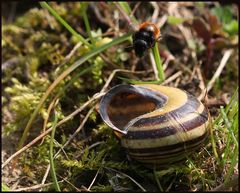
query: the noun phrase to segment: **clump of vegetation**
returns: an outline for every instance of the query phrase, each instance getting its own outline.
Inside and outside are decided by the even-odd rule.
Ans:
[[[51,3],[40,2],[38,7],[33,7],[9,23],[7,19],[8,15],[3,17],[2,32],[2,80],[3,92],[2,99],[3,125],[2,135],[3,143],[11,141],[13,146],[10,152],[3,146],[2,152],[6,152],[7,157],[31,141],[29,148],[17,156],[18,161],[10,160],[7,164],[5,158],[2,172],[4,170],[2,191],[12,190],[17,181],[17,190],[76,191],[188,191],[211,190],[235,190],[238,177],[238,95],[237,74],[238,66],[238,27],[236,5],[223,6],[218,3],[169,3],[111,2],[107,3],[77,2]],[[162,84],[183,88],[197,96],[201,96],[212,116],[211,133],[206,145],[191,156],[181,165],[158,170],[150,169],[128,158],[120,145],[120,141],[109,127],[103,123],[98,113],[98,100],[108,88],[121,83],[145,83]],[[132,50],[128,50],[132,42],[129,22],[135,25],[149,19],[161,25],[162,40],[142,58],[137,58]],[[6,172],[12,167],[20,170],[18,177]],[[223,67],[219,69],[226,52],[230,54]],[[118,71],[110,82],[106,82],[112,73],[116,68]]]

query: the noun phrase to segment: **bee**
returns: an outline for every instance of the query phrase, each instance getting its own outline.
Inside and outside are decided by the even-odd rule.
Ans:
[[[154,46],[156,42],[160,40],[161,37],[160,30],[154,23],[149,22],[145,22],[141,24],[140,24],[139,28],[133,35],[133,48],[135,52],[135,53],[138,57],[142,57],[145,53],[148,50]]]

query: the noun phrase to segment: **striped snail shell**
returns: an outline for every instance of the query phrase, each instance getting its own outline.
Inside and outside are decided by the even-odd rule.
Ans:
[[[208,136],[208,125],[210,117],[208,111],[200,101],[192,95],[184,91],[177,88],[150,84],[144,85],[124,85],[123,84],[114,87],[107,92],[100,101],[100,114],[104,122],[113,129],[115,134],[121,139],[121,144],[125,149],[130,158],[150,166],[156,165],[165,167],[179,162],[185,159],[187,155],[188,155],[200,146]]]

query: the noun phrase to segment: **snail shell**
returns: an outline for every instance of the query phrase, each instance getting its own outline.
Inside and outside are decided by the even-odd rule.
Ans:
[[[168,166],[172,164],[178,163],[186,158],[186,156],[198,148],[208,136],[208,131],[209,115],[208,111],[200,101],[192,95],[184,91],[177,88],[149,84],[147,85],[119,85],[114,87],[107,92],[101,100],[100,105],[100,114],[104,122],[113,129],[115,133],[121,140],[121,145],[125,148],[128,155],[132,158],[146,165]]]

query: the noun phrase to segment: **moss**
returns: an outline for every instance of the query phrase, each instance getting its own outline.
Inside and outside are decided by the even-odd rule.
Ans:
[[[200,149],[179,166],[175,166],[157,171],[151,170],[128,158],[118,139],[110,128],[104,124],[97,111],[93,112],[84,127],[72,141],[64,149],[65,153],[60,153],[55,160],[55,167],[59,180],[63,178],[69,180],[61,183],[61,190],[67,191],[86,190],[89,186],[97,173],[98,174],[90,191],[143,191],[136,182],[148,191],[181,191],[210,190],[219,184],[228,181],[235,172],[232,167],[236,161],[236,152],[238,148],[235,142],[238,141],[238,113],[237,109],[238,101],[235,97],[229,108],[217,108],[221,113],[218,118],[214,116],[213,135],[219,157],[219,161],[214,153],[212,141],[208,141],[205,147]],[[21,133],[35,108],[51,83],[58,78],[60,74],[69,69],[73,63],[79,60],[90,51],[110,42],[117,36],[129,31],[125,22],[119,16],[119,26],[116,27],[117,21],[115,17],[119,14],[115,9],[115,3],[102,3],[96,4],[90,3],[87,12],[91,28],[91,33],[96,42],[96,48],[88,47],[81,44],[68,61],[65,59],[79,41],[45,9],[33,8],[18,18],[12,23],[3,22],[2,29],[2,47],[3,75],[2,79],[3,91],[2,101],[3,123],[3,136],[12,134],[17,131]],[[34,122],[34,127],[37,131],[34,135],[39,135],[43,125],[43,120],[48,117],[47,109],[55,96],[60,101],[52,110],[58,111],[60,121],[81,106],[92,96],[100,90],[111,72],[116,68],[150,70],[151,66],[148,57],[137,59],[132,51],[127,51],[123,48],[130,46],[131,39],[125,45],[118,45],[110,48],[103,53],[107,60],[100,55],[93,57],[80,66],[65,78],[52,92]],[[206,50],[193,32],[193,39],[186,42],[179,32],[178,28],[169,25],[167,29],[164,25],[161,30],[163,37],[167,34],[172,37],[175,32],[174,40],[178,40],[181,45],[186,46],[183,52],[171,54],[177,57],[173,62],[168,64],[166,72],[167,78],[179,71],[184,71],[177,81],[169,84],[176,85],[183,85],[193,77],[197,76],[194,65],[204,60],[202,53]],[[50,137],[46,136],[44,142],[28,149],[21,157],[19,164],[25,178],[18,178],[24,187],[26,179],[30,179],[28,185],[40,184],[49,162],[48,154]],[[80,13],[81,3],[77,2],[59,3],[51,2],[50,5],[79,33],[88,41],[86,30]],[[236,50],[210,93],[213,97],[225,92],[232,94],[236,86],[238,56]],[[56,129],[55,146],[54,150],[58,150],[79,126],[91,105],[79,114]],[[150,14],[146,9],[142,13],[143,3],[135,12],[140,21]],[[217,66],[222,56],[222,52],[214,52],[213,64]],[[143,75],[133,75],[138,79],[146,78],[153,79],[155,74],[147,72]],[[123,82],[115,77],[108,87],[110,87]],[[165,13],[165,3],[160,3],[160,16]],[[50,111],[47,128],[52,126],[52,115]],[[98,19],[93,9],[97,9],[102,17]],[[165,52],[168,48],[160,43],[161,51]],[[232,44],[232,40],[226,35],[225,40]],[[55,189],[51,186],[43,190],[50,191]],[[48,177],[46,182],[51,182],[52,178]],[[206,10],[196,8],[196,12]],[[189,26],[184,23],[183,28],[187,27],[191,30]],[[88,68],[88,70],[80,76],[78,75]],[[130,3],[132,9],[136,4]],[[106,36],[105,32],[114,34]],[[189,43],[190,51],[185,43]],[[21,136],[15,139],[17,143]],[[235,40],[234,45],[239,41],[231,37]],[[188,8],[189,14],[193,13]],[[185,68],[189,70],[185,73]],[[204,3],[205,8],[209,9]],[[152,6],[148,4],[148,8]]]

